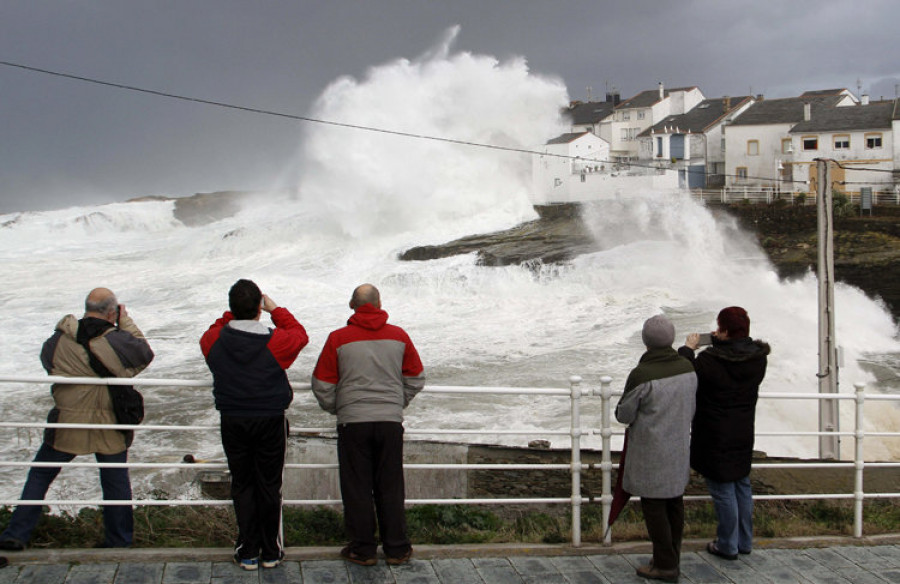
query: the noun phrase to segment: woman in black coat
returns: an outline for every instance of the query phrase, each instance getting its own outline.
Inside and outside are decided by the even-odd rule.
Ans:
[[[691,452],[691,467],[705,477],[713,501],[718,521],[716,540],[706,546],[709,553],[731,560],[737,559],[739,553],[749,554],[752,548],[752,495],[749,478],[754,441],[755,411],[760,384],[765,376],[770,345],[749,337],[750,320],[745,310],[736,306],[723,309],[717,317],[717,329],[712,335],[712,345],[694,357],[699,344],[699,334],[688,335],[685,345],[678,352],[693,363],[698,379],[697,406],[692,425]]]

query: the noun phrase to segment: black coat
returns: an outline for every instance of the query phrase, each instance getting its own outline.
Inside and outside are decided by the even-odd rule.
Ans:
[[[693,362],[698,379],[697,406],[692,425],[691,448],[691,467],[705,477],[718,482],[733,482],[750,474],[755,428],[755,411],[760,384],[765,376],[770,348],[768,344],[748,338],[723,341],[714,340],[714,344],[694,357],[694,353],[689,347],[681,347],[678,352]]]

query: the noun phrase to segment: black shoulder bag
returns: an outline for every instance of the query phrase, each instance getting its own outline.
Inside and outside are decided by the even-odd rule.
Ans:
[[[141,423],[144,418],[143,395],[131,385],[109,385],[107,387],[117,424],[123,424],[136,425]],[[115,377],[96,356],[91,350],[89,344],[91,339],[85,338],[80,341],[87,351],[90,365],[100,378],[108,378]],[[129,446],[133,435],[133,431],[124,430]]]

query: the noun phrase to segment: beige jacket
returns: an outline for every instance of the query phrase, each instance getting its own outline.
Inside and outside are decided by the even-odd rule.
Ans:
[[[133,377],[148,366],[153,358],[153,353],[142,333],[129,316],[121,316],[119,329],[111,328],[89,341],[90,349],[114,377]],[[116,423],[107,385],[53,384],[51,389],[55,405],[48,415],[48,422],[112,424]],[[74,315],[67,315],[57,325],[55,333],[45,342],[41,355],[42,363],[50,375],[72,377],[98,377],[97,373],[92,369],[87,352],[77,340],[79,321]],[[126,450],[126,435],[120,430],[59,429],[47,429],[44,441],[57,450],[77,455],[94,453],[115,454]]]

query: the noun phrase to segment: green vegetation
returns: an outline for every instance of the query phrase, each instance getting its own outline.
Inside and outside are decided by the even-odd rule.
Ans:
[[[411,538],[417,544],[458,544],[514,542],[529,543],[564,543],[570,540],[570,517],[562,505],[545,512],[504,509],[504,519],[489,507],[460,505],[446,506],[425,505],[408,508],[407,516]],[[231,507],[182,507],[146,506],[135,509],[135,547],[231,547],[235,536],[235,521]],[[757,501],[754,514],[754,531],[757,536],[766,538],[826,535],[852,535],[853,523],[852,501]],[[85,547],[103,540],[102,512],[95,508],[85,508],[74,514],[43,515],[33,535],[31,546],[52,548]],[[344,543],[342,514],[332,508],[312,508],[286,507],[284,511],[285,541],[287,546],[338,546]],[[865,503],[863,533],[869,535],[900,532],[900,502],[880,500]],[[688,502],[685,515],[685,538],[714,538],[716,522],[712,504],[707,502]],[[613,529],[614,541],[646,540],[647,536],[638,504],[631,504],[622,511]],[[582,542],[602,542],[606,530],[600,505],[586,505],[582,511]],[[0,507],[0,526],[8,522],[11,512],[10,507]]]

